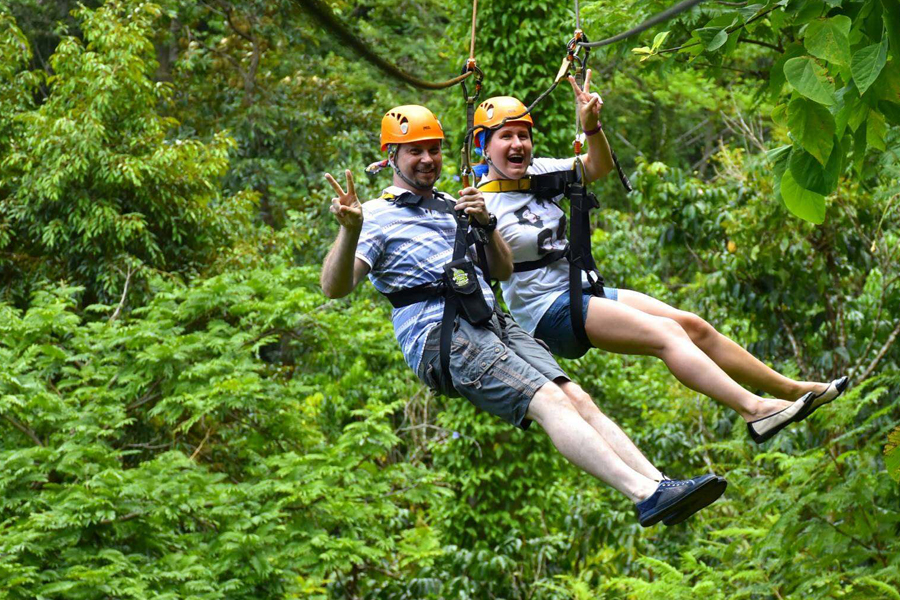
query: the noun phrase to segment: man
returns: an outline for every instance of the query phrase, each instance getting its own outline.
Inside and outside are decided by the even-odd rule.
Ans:
[[[515,319],[531,334],[548,345],[554,355],[576,359],[594,347],[618,353],[658,356],[683,384],[731,408],[743,418],[753,441],[762,443],[839,396],[849,386],[847,376],[829,383],[794,381],[774,371],[695,314],[678,309],[640,292],[606,287],[594,290],[586,288],[575,308],[570,303],[569,259],[565,213],[553,202],[545,202],[532,187],[532,179],[558,173],[573,173],[574,159],[533,158],[532,129],[534,121],[522,102],[508,95],[486,99],[475,112],[476,146],[481,148],[489,170],[479,186],[491,211],[497,215],[499,231],[508,242],[515,259],[514,275],[502,285],[504,297]],[[591,70],[587,71],[583,90],[570,76],[576,104],[587,141],[588,154],[581,159],[583,179],[587,183],[605,176],[614,169],[614,161],[599,119],[602,102],[597,94],[589,93]],[[776,398],[763,398],[746,390],[741,384],[764,390]],[[520,218],[525,211],[533,216],[529,220]],[[583,286],[589,284],[582,272]]]
[[[464,309],[454,323],[446,370],[441,360],[440,343],[446,291],[458,273],[445,277],[445,264],[452,259],[457,230],[456,213],[469,216],[474,229],[481,229],[487,239],[485,254],[490,273],[503,280],[513,273],[509,248],[495,230],[496,220],[487,212],[481,192],[471,186],[460,191],[458,202],[433,188],[441,172],[443,130],[430,110],[420,106],[398,106],[387,113],[382,121],[381,143],[389,158],[380,165],[393,167],[393,183],[380,197],[361,206],[356,195],[351,172],[346,170],[346,192],[329,173],[325,176],[337,194],[330,207],[341,228],[324,262],[321,278],[322,291],[331,299],[346,296],[368,275],[374,286],[392,300],[394,330],[407,363],[432,390],[452,396],[462,395],[478,407],[526,430],[534,420],[548,433],[557,449],[572,463],[626,495],[637,507],[640,523],[646,527],[663,520],[668,524],[678,523],[717,499],[725,490],[725,481],[711,474],[683,482],[664,478],[614,423],[601,413],[589,396],[564,373],[546,350],[512,321],[494,309],[494,298],[480,268],[473,269],[489,311],[486,323],[473,326]]]

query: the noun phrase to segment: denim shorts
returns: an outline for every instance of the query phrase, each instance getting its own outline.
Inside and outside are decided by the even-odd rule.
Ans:
[[[496,312],[487,326],[477,328],[460,317],[452,337],[449,369],[450,382],[442,371],[439,353],[440,325],[429,332],[417,373],[418,377],[434,391],[452,397],[463,396],[477,407],[523,429],[527,429],[531,421],[525,417],[531,400],[537,391],[549,381],[569,381],[569,377],[563,371],[545,346],[526,333],[509,315],[503,315],[502,323]]]
[[[592,346],[588,343],[579,342],[572,327],[569,297],[569,293],[565,292],[558,297],[542,317],[535,330],[535,337],[547,344],[553,354],[562,358],[575,359],[584,355]],[[618,289],[604,287],[604,294],[607,299],[618,301]],[[583,292],[583,317],[586,321],[591,294]]]

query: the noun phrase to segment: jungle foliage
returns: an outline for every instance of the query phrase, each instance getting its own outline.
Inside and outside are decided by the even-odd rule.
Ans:
[[[379,157],[376,132],[383,112],[400,103],[424,103],[439,115],[448,134],[442,189],[454,194],[465,114],[459,89],[424,93],[390,80],[355,56],[293,2],[250,0],[70,1],[0,0],[0,597],[14,599],[500,598],[522,600],[584,598],[900,598],[900,340],[900,5],[897,0],[803,0],[708,2],[632,40],[591,52],[594,87],[604,96],[603,125],[635,186],[627,196],[613,177],[595,186],[602,204],[594,223],[593,252],[607,280],[698,313],[774,368],[799,380],[828,380],[847,372],[853,385],[841,400],[760,448],[748,440],[740,418],[680,385],[658,360],[593,352],[562,365],[667,475],[722,472],[730,483],[723,499],[680,527],[640,529],[627,500],[566,463],[536,426],[524,434],[460,401],[434,397],[405,365],[389,323],[390,307],[367,283],[347,299],[328,301],[318,288],[319,266],[336,232],[322,173],[353,169],[361,196],[375,197],[388,179],[362,180],[363,167]],[[476,55],[486,75],[483,97],[510,93],[531,101],[551,84],[574,28],[573,7],[543,0],[480,1]],[[415,75],[436,81],[456,75],[467,56],[471,3],[461,0],[339,0],[328,5],[379,53]],[[537,155],[569,156],[574,127],[571,92],[562,85],[535,110]],[[620,32],[668,6],[670,2],[583,0],[582,25],[592,41]]]

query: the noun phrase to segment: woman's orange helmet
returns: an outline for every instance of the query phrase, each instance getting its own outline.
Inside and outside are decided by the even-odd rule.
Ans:
[[[476,129],[475,142],[476,147],[481,148],[482,133],[488,128],[495,126],[507,118],[524,115],[506,123],[526,123],[533,128],[534,123],[530,114],[524,114],[527,110],[526,106],[516,98],[508,96],[499,96],[487,99],[477,107],[474,117],[474,125]]]
[[[399,144],[427,140],[437,139],[444,140],[444,135],[441,124],[431,111],[423,106],[415,105],[406,105],[396,107],[387,112],[381,122],[381,151],[386,150],[388,144]]]

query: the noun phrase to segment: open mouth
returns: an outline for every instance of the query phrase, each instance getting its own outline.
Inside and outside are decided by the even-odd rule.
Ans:
[[[513,155],[508,157],[508,162],[515,164],[520,165],[524,163],[524,156],[518,155]]]

